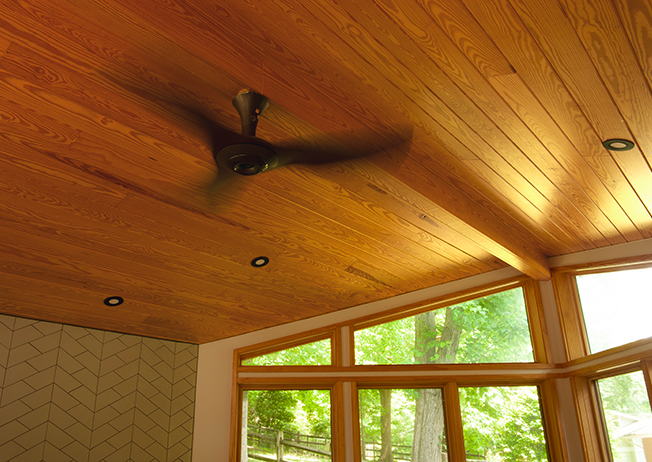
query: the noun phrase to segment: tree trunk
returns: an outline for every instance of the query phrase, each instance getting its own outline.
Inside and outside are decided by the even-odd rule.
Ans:
[[[424,389],[419,391],[416,403],[415,426],[414,430],[412,454],[412,462],[441,462],[444,439],[444,415],[442,393],[441,389]],[[461,329],[455,314],[451,308],[446,308],[445,322],[441,333],[441,337],[437,339],[437,326],[434,312],[427,312],[416,316],[415,340],[416,350],[415,358],[417,363],[423,364],[444,363],[454,363],[461,336]]]
[[[380,394],[381,414],[380,418],[381,430],[381,452],[379,462],[393,462],[392,445],[391,420],[391,397],[392,393],[391,389],[379,389]]]

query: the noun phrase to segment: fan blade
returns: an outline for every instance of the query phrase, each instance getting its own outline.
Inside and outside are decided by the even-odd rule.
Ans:
[[[387,139],[375,140],[374,145],[368,144],[360,145],[353,148],[347,148],[340,146],[335,146],[331,149],[302,149],[298,148],[294,145],[282,146],[284,145],[276,145],[272,147],[278,158],[278,167],[291,164],[316,164],[334,162],[374,155],[386,155],[390,150],[395,164],[401,165],[409,153],[409,148],[412,138],[412,126],[407,126],[396,132],[392,140]],[[373,139],[371,135],[366,139]]]

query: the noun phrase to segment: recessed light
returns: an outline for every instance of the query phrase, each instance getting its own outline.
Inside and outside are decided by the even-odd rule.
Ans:
[[[268,264],[269,262],[269,258],[262,256],[254,258],[251,262],[251,265],[255,267],[262,267]]]
[[[113,297],[108,297],[104,300],[104,304],[108,306],[116,306],[121,305],[124,301],[125,300],[121,297],[117,296],[111,296]]]
[[[635,145],[634,143],[628,140],[620,139],[609,139],[602,143],[605,148],[612,151],[627,151],[633,149]]]

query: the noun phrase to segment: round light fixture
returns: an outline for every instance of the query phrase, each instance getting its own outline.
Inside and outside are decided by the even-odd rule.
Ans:
[[[612,151],[627,151],[633,149],[635,145],[634,143],[628,140],[620,139],[609,139],[602,143],[605,148]]]
[[[117,296],[110,296],[112,297],[108,297],[104,300],[104,304],[108,306],[116,306],[121,305],[124,301],[125,300],[121,297]]]
[[[268,264],[269,262],[269,258],[264,256],[254,258],[251,262],[251,265],[255,267],[262,267]]]

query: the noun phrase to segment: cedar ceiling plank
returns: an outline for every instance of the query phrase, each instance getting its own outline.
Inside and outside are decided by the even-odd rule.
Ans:
[[[211,158],[211,153],[208,147],[210,143],[207,127],[198,127],[189,121],[181,120],[177,115],[163,107],[150,102],[140,94],[123,92],[118,93],[83,76],[78,69],[57,64],[19,45],[13,44],[0,64],[3,69],[17,76],[41,86],[59,96],[91,109],[101,114],[173,146],[198,158]]]
[[[183,20],[183,18],[179,18],[182,20]],[[343,101],[340,101],[341,104]],[[283,69],[284,71],[286,70],[284,69]],[[329,88],[332,89],[332,87]],[[590,226],[590,224],[587,225]],[[355,109],[357,108],[352,108]],[[179,19],[178,17],[177,19]],[[282,59],[281,60],[282,62]],[[296,77],[296,76],[295,75],[295,77]],[[370,99],[371,99],[371,98],[370,97]],[[345,104],[345,106],[346,106],[346,105]],[[357,107],[357,106],[356,105],[356,107]]]
[[[510,0],[513,6],[569,91],[577,102],[597,133],[601,140],[616,138],[632,139],[631,133],[575,31],[569,26],[568,19],[557,2],[526,2],[522,0]],[[637,174],[633,176],[626,176],[623,172],[628,168],[619,161],[617,152],[611,153],[605,149],[597,154],[593,148],[588,152],[580,152],[616,198],[628,215],[645,236],[649,238],[650,216],[652,196],[644,193],[637,196],[637,191],[645,191],[652,182],[652,173],[649,168],[633,169]],[[643,204],[642,198],[649,198],[647,203]],[[635,151],[642,156],[637,146]]]
[[[477,159],[475,160],[464,160],[464,164],[474,173],[480,178],[484,179],[487,183],[492,184],[494,188],[512,201],[517,208],[525,212],[531,220],[523,225],[529,226],[536,226],[538,222],[543,228],[550,219],[547,215],[522,196],[522,194],[503,178],[493,170],[487,167],[485,163]],[[541,249],[546,255],[559,255],[571,253],[583,250],[587,250],[596,247],[588,242],[584,242],[578,238],[572,238],[567,235],[565,231],[559,228],[555,228],[555,223],[550,222],[551,226],[548,231],[550,238],[542,244]]]
[[[7,165],[2,169],[13,181],[6,181],[5,186],[11,195],[5,195],[5,208],[18,201],[22,205],[11,210],[7,209],[6,221],[28,233],[37,233],[42,229],[42,236],[57,235],[58,239],[65,239],[72,244],[77,243],[79,238],[72,229],[80,233],[85,232],[92,241],[88,248],[96,250],[104,248],[107,254],[120,254],[127,260],[143,258],[149,253],[148,259],[155,259],[149,263],[175,272],[183,269],[186,273],[209,280],[216,277],[217,266],[208,262],[213,258],[218,258],[222,262],[219,267],[228,270],[231,266],[231,273],[224,273],[225,278],[236,273],[244,266],[249,267],[250,255],[240,255],[240,262],[236,261],[236,250],[232,250],[234,263],[223,259],[223,255],[229,252],[230,247],[217,242],[205,243],[203,250],[200,246],[194,247],[188,242],[196,243],[199,238],[187,236],[185,242],[173,234],[167,238],[172,244],[158,240],[154,242],[142,242],[145,237],[148,241],[152,234],[152,228],[142,223],[126,222],[119,214],[110,212],[97,212],[93,202],[83,205],[78,196],[76,201],[69,203],[76,195],[68,192],[78,188],[57,187],[64,196],[54,198],[48,194],[52,190],[51,185],[56,182],[52,179],[43,192],[34,190],[34,186],[42,184],[39,179],[27,171]],[[176,256],[171,260],[161,259],[161,255],[167,252]],[[331,293],[340,293],[325,283],[323,289]],[[55,216],[48,218],[49,214],[55,213],[55,208],[69,212],[60,212]],[[244,237],[240,234],[232,236],[236,243]],[[350,283],[358,281],[351,281],[339,274],[339,280]],[[220,248],[220,252],[210,251],[210,245]],[[121,243],[119,250],[113,250],[117,241]],[[280,285],[284,280],[280,279],[273,283]],[[274,251],[264,253],[274,256]],[[201,253],[196,252],[197,247],[201,249]],[[255,249],[255,245],[246,247]],[[192,249],[185,249],[184,244]],[[25,216],[27,210],[32,211]],[[156,258],[161,260],[155,264]],[[246,284],[246,278],[241,282]],[[366,287],[356,287],[360,290]],[[87,199],[82,195],[81,200]],[[373,286],[365,289],[372,290]]]
[[[63,280],[62,275],[50,279],[40,278],[37,283],[30,275],[38,274],[38,269],[2,260],[0,263],[0,272],[4,279],[0,284],[7,285],[10,280],[12,289],[8,294],[6,299],[20,300],[30,303],[40,300],[46,305],[53,300],[67,298],[69,313],[76,313],[85,306],[94,306],[94,312],[104,312],[112,318],[128,321],[136,318],[137,322],[145,323],[147,318],[152,316],[161,319],[168,319],[171,323],[175,320],[187,330],[203,331],[218,336],[228,335],[230,330],[242,333],[260,328],[262,319],[254,315],[250,320],[245,316],[224,315],[219,309],[190,311],[170,305],[160,305],[121,294],[125,300],[124,305],[107,308],[102,301],[108,296],[117,296],[116,291],[102,291],[102,287],[90,287]],[[83,324],[83,316],[87,313],[78,313],[79,318],[75,324]],[[29,296],[19,296],[20,292]]]
[[[625,30],[645,76],[648,81],[648,85],[652,86],[652,55],[649,53],[652,46],[652,5],[648,2],[636,0],[615,0],[614,4],[618,12]]]
[[[402,288],[416,281],[423,283],[429,280],[435,283],[438,277],[434,272],[435,268],[381,243],[332,221],[327,221],[322,217],[307,209],[296,207],[288,200],[272,194],[259,194],[252,188],[238,193],[238,200],[251,205],[251,209],[244,211],[236,203],[230,214],[247,219],[248,223],[261,225],[266,228],[292,236],[300,236],[339,254],[352,256],[357,259],[361,259],[376,267],[379,272],[396,275]],[[220,197],[220,201],[228,200],[228,196]],[[266,175],[273,175],[273,171]]]
[[[585,201],[577,205],[592,222],[598,222],[603,214],[608,218],[610,226],[601,228],[602,235],[611,236],[617,231],[628,241],[638,240],[644,238],[642,234],[610,192],[600,178],[577,149],[560,129],[555,121],[523,82],[520,75],[515,74],[508,76],[500,76],[493,79],[492,83],[521,118],[532,121],[531,126],[533,131],[577,184],[589,195],[586,199],[576,196],[576,202]],[[644,219],[640,224],[643,228],[650,226],[650,219]],[[597,136],[594,140],[595,146],[602,146]],[[540,167],[542,162],[536,162]],[[558,166],[553,166],[552,171]]]
[[[198,111],[210,109],[210,114],[217,117],[226,113],[223,105],[216,104],[206,96],[207,92],[216,93],[215,81],[230,89],[235,93],[242,88],[243,83],[235,80],[219,68],[202,63],[201,59],[181,51],[179,46],[170,46],[171,41],[166,41],[153,25],[132,20],[128,11],[119,13],[122,18],[131,18],[116,25],[116,18],[107,21],[107,25],[114,25],[113,29],[107,29],[104,25],[85,16],[84,12],[99,21],[106,20],[108,15],[114,14],[120,9],[114,1],[110,6],[98,0],[99,7],[89,1],[75,7],[57,0],[40,2],[38,6],[23,3],[19,5],[5,2],[0,7],[0,25],[14,41],[56,60],[74,61],[75,65],[86,69],[86,76],[102,76],[136,92],[143,91],[156,95],[164,102],[184,103],[186,108]],[[212,85],[195,77],[192,70],[196,68],[212,68]],[[144,45],[145,50],[140,50],[111,31],[114,30],[136,38],[132,42]],[[147,68],[153,61],[160,64],[154,69]],[[241,54],[235,64],[242,63],[245,56]]]
[[[7,38],[0,35],[0,61],[4,55],[9,47],[11,43],[11,41]]]
[[[116,256],[130,262],[136,262],[174,273],[181,272],[186,276],[205,281],[231,281],[235,287],[247,286],[250,278],[258,272],[250,268],[251,257],[240,251],[241,261],[233,262],[222,258],[225,253],[238,251],[224,244],[219,244],[220,252],[198,252],[185,246],[152,239],[150,228],[138,227],[132,220],[128,221],[114,212],[92,217],[91,211],[59,201],[57,209],[0,193],[6,204],[0,210],[6,226],[24,233],[26,242],[36,235],[72,245]],[[314,289],[316,297],[324,292],[342,297],[353,297],[356,291],[375,289],[360,285],[350,287],[354,281],[339,274],[340,285],[335,289],[327,278],[329,274],[300,273],[274,265],[282,277],[275,273],[266,277],[266,284],[282,285],[286,279],[307,283],[307,293]],[[72,214],[58,211],[65,206],[75,209]],[[264,254],[274,260],[277,255],[268,251]],[[28,196],[29,192],[24,192],[20,197]]]
[[[419,0],[419,4],[440,26],[474,65],[478,69],[488,78],[515,72],[507,59],[491,40],[475,19],[459,0],[448,0],[439,2]]]
[[[292,293],[292,304],[276,298],[273,288],[258,284],[249,277],[247,291],[241,291],[230,285],[231,279],[219,280],[226,285],[221,287],[216,281],[198,280],[187,276],[183,273],[161,270],[132,261],[126,261],[110,255],[85,249],[81,250],[71,245],[34,235],[30,236],[29,247],[25,247],[23,240],[24,234],[2,225],[3,241],[0,245],[2,260],[7,267],[6,272],[12,271],[32,278],[35,285],[49,281],[76,287],[90,287],[110,293],[119,292],[125,299],[132,298],[137,301],[154,304],[163,307],[169,306],[190,313],[205,312],[209,314],[219,313],[223,316],[238,320],[245,312],[258,322],[258,327],[268,327],[280,320],[290,321],[305,316],[321,314],[333,310],[326,293],[322,294],[322,298],[314,298],[314,294],[303,300],[303,294]]]
[[[399,279],[394,278],[395,282],[403,280],[402,287],[409,281],[416,281],[420,273],[407,268],[420,266],[418,262],[398,252],[392,252],[389,247],[375,242],[363,235],[353,233],[336,223],[323,221],[318,215],[307,210],[294,210],[286,200],[278,200],[270,194],[258,195],[248,189],[246,183],[240,183],[245,186],[241,191],[209,192],[215,195],[215,204],[222,207],[229,206],[228,199],[234,200],[230,213],[235,214],[242,219],[251,221],[264,220],[271,229],[286,226],[290,235],[297,233],[294,229],[305,230],[312,227],[318,241],[323,242],[326,250],[344,247],[340,255],[362,255],[383,272],[388,271],[400,275]],[[70,157],[75,156],[79,166],[86,165],[86,170],[105,178],[110,178],[136,192],[143,194],[154,191],[158,197],[169,203],[175,196],[187,208],[209,212],[211,204],[207,204],[206,197],[201,197],[207,192],[197,187],[190,188],[192,180],[189,173],[186,181],[172,181],[167,178],[162,159],[156,163],[146,159],[131,162],[136,148],[132,147],[124,156],[121,150],[112,150],[107,143],[94,142],[89,137],[83,136],[70,151]],[[398,264],[384,262],[375,255],[387,256],[391,254]],[[247,202],[247,211],[240,210],[238,205],[242,200]],[[265,182],[267,177],[250,178],[250,181]],[[99,165],[107,165],[107,160],[111,166],[108,172]],[[140,165],[149,165],[142,175]],[[436,279],[431,269],[427,271],[431,274],[433,283]],[[132,166],[127,169],[125,160]],[[177,173],[170,171],[171,176]],[[283,210],[282,214],[275,210]]]
[[[35,288],[36,301],[24,300],[25,288],[34,283],[30,279],[4,273],[0,285],[3,291],[3,301],[0,312],[10,315],[116,332],[194,343],[202,343],[230,336],[228,324],[208,328],[200,323],[191,322],[179,317],[177,313],[156,308],[148,314],[149,305],[128,302],[132,309],[107,308],[103,304],[104,295],[91,291],[52,284]],[[70,306],[70,294],[74,294],[77,301],[73,310]]]
[[[33,191],[33,186],[40,183],[24,171],[8,167],[3,170],[14,180],[10,186],[8,180],[4,186],[10,191],[10,195],[3,194],[2,214],[5,218],[5,224],[26,233],[27,242],[34,233],[48,238],[54,236],[60,241],[123,258],[127,261],[137,261],[173,272],[183,271],[185,275],[208,281],[218,278],[227,279],[240,276],[240,271],[249,269],[250,276],[242,276],[241,284],[247,285],[252,272],[249,263],[251,256],[241,251],[238,259],[238,250],[217,241],[203,243],[200,236],[186,236],[185,240],[177,233],[163,233],[141,221],[134,221],[134,216],[126,218],[115,212],[95,212],[93,207],[78,202],[69,202],[74,195],[67,194],[68,200],[54,199],[47,195],[49,188],[43,193]],[[355,296],[356,291],[376,289],[365,281],[355,280],[341,271],[335,275],[340,283],[337,290],[327,280],[328,273],[316,279],[309,273],[290,274],[293,280],[303,279],[309,283],[308,287],[319,287],[328,293],[345,298]],[[267,283],[282,287],[284,280],[274,274],[267,277]],[[214,228],[212,232],[228,238],[229,234]],[[236,245],[244,237],[240,234],[232,237]],[[274,258],[274,250],[267,249],[264,254]],[[254,251],[257,245],[246,245],[247,251]],[[232,257],[223,259],[230,252]],[[88,245],[83,244],[89,239]]]
[[[555,215],[555,224],[562,227],[570,218],[574,217],[575,229],[570,233],[585,236],[591,229],[599,241],[604,239],[587,218],[582,216],[566,196],[547,193],[557,188],[541,172],[537,166],[500,133],[489,128],[495,123],[527,152],[535,149],[547,154],[539,142],[496,92],[458,50],[457,48],[432,20],[428,21],[418,6],[406,2],[398,6],[385,1],[384,7],[388,8],[387,13],[404,28],[411,38],[423,46],[413,54],[428,52],[424,59],[420,59],[410,68],[415,69],[425,61],[431,60],[436,65],[427,67],[430,77],[426,82],[440,82],[434,87],[440,90],[439,94],[445,98],[455,87],[450,86],[453,81],[465,92],[473,97],[474,103],[493,118],[493,122],[488,122],[485,116],[478,113],[474,105],[459,105],[467,98],[457,93],[448,102],[449,106],[459,110],[464,109],[466,119],[471,113],[473,120],[480,121],[487,129],[483,130],[484,135],[493,133],[492,149],[476,144],[469,144],[473,139],[466,136],[459,137],[481,158],[492,168],[504,175],[513,170],[515,174],[511,174],[506,179],[514,184],[531,201],[540,209],[551,210],[550,206],[543,204],[541,198],[546,204],[550,201],[562,210],[552,209]],[[577,191],[565,192],[570,198],[578,195]],[[450,150],[454,155],[459,156],[460,148]],[[393,43],[385,39],[384,43],[391,49]],[[446,136],[439,132],[436,137],[445,140]],[[384,22],[383,27],[391,29],[391,23]],[[440,65],[450,80],[436,67]],[[573,186],[573,181],[563,183]],[[506,160],[515,166],[506,164]],[[437,159],[442,162],[441,155]],[[450,145],[450,140],[444,143]],[[585,237],[576,242],[582,242]]]
[[[458,263],[450,260],[427,243],[433,239],[423,239],[419,236],[426,233],[422,230],[414,227],[385,210],[381,204],[372,202],[348,190],[335,179],[316,173],[320,168],[295,168],[290,166],[283,170],[283,175],[270,175],[265,186],[269,191],[287,198],[294,203],[347,226],[437,268],[438,273],[448,273],[459,278]]]
[[[44,198],[59,195],[66,195],[92,201],[95,208],[117,205],[125,196],[124,192],[109,182],[94,180],[62,161],[69,148],[69,143],[47,142],[49,134],[54,133],[53,137],[58,137],[58,127],[49,126],[42,117],[38,122],[27,130],[17,130],[15,126],[0,125],[3,131],[0,137],[0,160],[3,172],[7,173],[7,183],[11,177],[9,172],[13,169],[21,169],[21,174],[31,178],[32,182],[30,187]],[[26,121],[19,109],[14,107],[11,111],[12,120]],[[0,108],[0,115],[7,115],[8,104],[4,104],[4,110]],[[42,136],[38,136],[32,132],[32,127],[38,130]],[[23,123],[21,129],[29,124]]]
[[[465,139],[468,139],[470,136],[472,139],[473,135],[470,132],[466,131],[465,134]],[[406,82],[408,85],[409,86],[413,84],[415,82],[413,81],[409,82]],[[343,26],[340,26],[339,25],[340,29],[344,30],[347,29]],[[325,19],[331,20],[331,18],[330,16],[327,18]],[[344,21],[346,21],[346,19],[341,19]],[[325,32],[322,30],[320,30],[320,32]],[[319,16],[322,17],[323,15]],[[409,74],[404,74],[407,75]]]
[[[395,294],[397,290],[408,284],[408,290],[416,286],[381,269],[377,270],[377,279],[382,283],[377,286],[369,283],[368,278],[358,278],[346,270],[357,260],[353,253],[335,251],[328,245],[308,238],[297,231],[295,226],[289,225],[285,228],[279,228],[279,221],[273,218],[259,226],[254,223],[239,225],[240,218],[229,215],[210,217],[165,205],[160,206],[155,210],[147,206],[147,200],[132,195],[127,197],[118,208],[154,221],[160,226],[169,225],[186,233],[197,234],[206,239],[216,239],[215,245],[218,250],[220,245],[218,238],[223,239],[227,242],[240,243],[247,249],[247,242],[253,242],[262,248],[282,250],[284,255],[291,255],[308,266],[302,266],[303,270],[310,272],[312,266],[325,269],[334,279],[332,292],[337,287],[345,286],[353,288],[354,292],[348,296],[351,300],[355,300],[357,290],[363,296],[365,292],[374,291]],[[264,279],[265,272],[255,274],[259,280]],[[270,252],[261,251],[259,255],[266,255],[275,251]],[[222,233],[216,231],[216,226],[224,230]],[[332,296],[345,297],[337,292]],[[282,282],[278,287],[283,287]]]
[[[46,116],[54,119],[63,124],[74,127],[108,142],[119,148],[130,150],[136,147],[142,157],[172,156],[187,162],[189,154],[174,147],[163,143],[147,134],[138,131],[117,121],[109,119],[103,115],[87,107],[61,97],[45,88],[37,86],[8,72],[0,70],[0,90],[5,98],[9,99],[26,108],[41,112]],[[208,166],[214,165],[211,159],[202,160],[193,158],[196,163]]]
[[[447,240],[467,249],[467,253],[441,241],[432,231],[440,232],[440,228],[435,228],[418,218],[419,213],[417,209],[408,210],[411,205],[386,192],[387,185],[380,183],[374,184],[372,178],[359,176],[349,162],[340,162],[293,170],[294,178],[298,177],[308,181],[306,185],[311,184],[310,179],[314,175],[330,181],[315,183],[323,188],[321,195],[329,196],[334,193],[346,197],[336,199],[339,204],[343,200],[354,213],[364,213],[370,206],[379,217],[400,223],[407,231],[406,236],[412,235],[423,245],[427,245],[435,251],[462,265],[463,269],[468,269],[474,274],[500,267],[483,263],[483,260],[489,258],[488,254],[472,243],[462,244],[463,236],[458,235]],[[356,199],[347,200],[350,196]]]
[[[325,131],[360,137],[356,129],[364,126],[373,127],[378,131],[392,129],[386,118],[380,115],[388,112],[370,111],[347,91],[354,81],[350,76],[332,72],[332,66],[328,73],[321,70],[319,63],[310,63],[300,55],[283,45],[276,36],[268,34],[257,22],[274,23],[276,19],[251,9],[266,8],[264,4],[255,5],[202,3],[194,2],[192,6],[185,1],[169,2],[164,6],[153,8],[155,1],[134,3],[127,0],[115,0],[125,10],[143,19],[190,52],[219,65],[238,80],[244,82],[251,88],[267,95],[273,101],[279,101],[289,110],[308,122],[320,126]],[[255,60],[256,66],[242,66],[241,53],[250,56],[252,49],[260,56]],[[298,36],[293,34],[294,24],[285,23],[284,38]],[[372,146],[377,146],[377,137],[367,135],[362,138]],[[210,21],[211,16],[220,18],[220,24]],[[321,98],[317,99],[311,95],[316,89]]]
[[[546,110],[553,114],[558,125],[575,145],[581,146],[583,150],[591,149],[600,152],[600,140],[540,49],[507,0],[495,2],[490,5],[474,0],[463,0],[466,5],[508,58],[520,76]],[[610,210],[599,211],[583,190],[581,194],[572,194],[573,199],[578,208],[594,223],[606,240],[612,244],[621,243],[625,240],[620,232],[609,219],[619,223],[613,216],[606,215]],[[577,160],[575,165],[562,165],[562,172],[569,178],[567,188],[578,188],[576,181],[585,179],[580,176],[577,165],[585,164],[575,149]],[[600,185],[600,195],[593,198],[597,200],[609,201],[613,211],[619,210],[622,217],[624,213],[601,183],[594,182],[594,188]],[[559,160],[547,154],[545,158],[550,162],[551,170],[543,169],[550,174],[556,172],[554,166]],[[504,89],[505,77],[489,80],[498,89]],[[561,160],[573,153],[562,153]],[[582,182],[579,186],[586,189],[586,183]],[[509,103],[510,97],[501,92]],[[568,172],[576,174],[572,180]],[[528,117],[525,113],[520,117]],[[630,221],[625,214],[624,219]],[[520,92],[525,95],[525,91]]]
[[[634,136],[634,140],[645,156],[649,164],[652,163],[652,122],[647,115],[652,111],[652,91],[646,79],[634,49],[623,26],[623,19],[619,15],[611,1],[598,0],[580,3],[574,0],[561,0],[564,10],[590,56],[602,79]],[[641,22],[641,30],[645,30],[645,22]]]
[[[442,82],[436,88],[447,88],[441,95],[446,95],[452,82],[473,99],[474,103],[493,119],[493,123],[482,122],[487,127],[494,123],[525,151],[541,150],[540,142],[534,138],[522,121],[518,118],[504,101],[471,64],[434,21],[422,12],[417,5],[410,3],[395,4],[387,1],[382,4],[387,14],[403,28],[413,41],[421,45],[419,53],[426,53],[426,58],[419,61],[432,61],[433,65],[428,67],[433,77]],[[499,152],[473,147],[475,153],[497,172],[509,172],[510,168],[516,172],[522,172],[506,177],[540,209],[551,210],[555,215],[555,223],[559,226],[564,226],[570,217],[576,217],[574,232],[586,235],[588,230],[597,231],[591,222],[584,217],[578,216],[579,212],[566,196],[548,193],[556,188],[527,157],[504,138],[494,136],[493,147]],[[562,210],[556,210],[542,204],[538,195]],[[450,78],[447,86],[445,78],[437,66]],[[514,167],[504,167],[505,160],[512,163]],[[451,107],[458,106],[454,102],[464,100],[457,97],[453,102]],[[459,149],[455,149],[450,152],[458,155]],[[385,41],[387,45],[391,48],[391,42]],[[470,107],[467,112],[477,110]],[[527,177],[521,180],[521,173]],[[477,113],[474,117],[479,121]],[[587,239],[582,237],[579,242]]]

